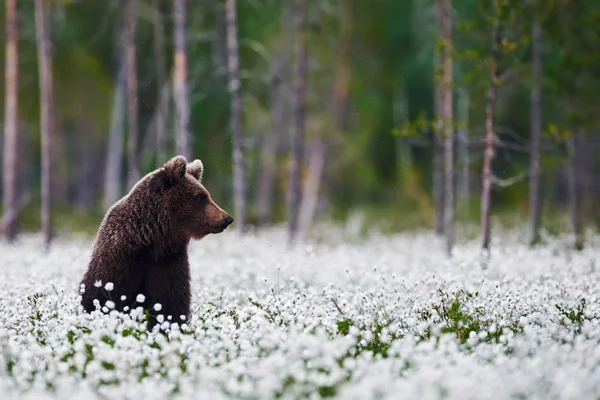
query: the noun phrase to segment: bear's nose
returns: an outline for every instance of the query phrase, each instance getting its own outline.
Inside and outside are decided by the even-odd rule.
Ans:
[[[225,223],[227,226],[231,224],[232,222],[233,224],[234,219],[230,216],[228,215],[225,219]]]

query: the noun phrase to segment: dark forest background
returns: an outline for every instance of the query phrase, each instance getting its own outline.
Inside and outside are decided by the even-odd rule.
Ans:
[[[435,229],[452,247],[460,227],[475,223],[483,247],[488,249],[494,217],[508,224],[528,224],[532,243],[540,242],[540,232],[573,232],[576,247],[585,245],[584,230],[599,227],[600,146],[600,1],[588,0],[175,0],[2,0],[0,35],[7,51],[0,52],[2,129],[3,218],[0,227],[10,241],[25,231],[43,230],[48,245],[57,232],[95,232],[104,212],[141,177],[178,153],[205,164],[204,183],[217,203],[236,217],[236,227],[243,231],[284,222],[293,240],[307,236],[317,221],[342,221],[361,211],[365,228],[396,232],[409,229]]]

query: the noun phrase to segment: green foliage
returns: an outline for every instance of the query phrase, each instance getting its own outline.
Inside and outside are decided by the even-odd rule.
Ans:
[[[433,108],[435,78],[434,58],[444,45],[436,35],[434,0],[375,1],[309,1],[309,76],[307,90],[307,142],[324,137],[330,149],[322,188],[329,215],[346,217],[355,209],[365,209],[376,218],[387,214],[391,231],[406,226],[430,226],[433,215],[431,204],[432,135],[438,125]],[[600,69],[600,4],[593,0],[570,1],[560,0],[454,0],[452,14],[455,28],[451,48],[454,65],[454,89],[470,93],[468,132],[471,160],[469,171],[473,182],[480,180],[480,157],[491,51],[491,28],[498,21],[502,78],[498,94],[497,121],[499,139],[513,148],[498,147],[493,169],[501,175],[516,175],[528,167],[528,145],[530,125],[531,45],[533,21],[539,20],[543,31],[543,102],[544,152],[542,162],[549,192],[558,192],[565,182],[556,172],[564,163],[563,144],[575,126],[591,134],[599,128],[595,99],[600,85],[596,72]],[[52,0],[52,50],[55,86],[58,165],[58,206],[55,220],[62,230],[94,233],[103,212],[94,208],[101,198],[104,160],[121,53],[122,8],[116,2]],[[293,97],[291,3],[283,0],[238,1],[241,77],[244,111],[243,124],[248,162],[248,200],[251,204],[257,197],[262,138],[274,131],[274,73],[282,54],[284,58],[282,80],[286,89],[285,126],[278,151],[274,220],[284,220]],[[190,86],[193,154],[206,164],[205,183],[218,203],[227,209],[232,207],[232,166],[224,11],[221,0],[188,2],[189,41],[188,72]],[[24,133],[24,162],[31,170],[24,185],[39,192],[39,157],[39,86],[32,2],[19,2],[22,38],[19,42],[19,121]],[[148,146],[150,155],[142,160],[145,173],[154,168],[153,119],[158,103],[156,92],[163,82],[157,82],[151,1],[141,1],[136,37],[139,83],[140,144]],[[494,209],[520,209],[529,199],[525,182],[494,194]],[[335,90],[342,69],[349,74],[347,106],[344,127],[339,129]],[[165,52],[169,74],[173,63],[173,36],[172,3],[160,2],[165,26]],[[94,204],[86,204],[81,212],[73,210],[79,180],[92,181]],[[24,211],[20,223],[26,231],[39,229],[39,208],[36,203]],[[173,155],[173,115],[168,121],[169,155]],[[565,199],[551,200],[551,208],[561,208]],[[476,203],[478,195],[473,188],[470,201]],[[90,173],[78,174],[88,164]],[[0,6],[0,18],[4,19],[4,8]],[[5,54],[2,50],[0,60],[3,66]],[[93,149],[82,155],[83,147]]]
[[[581,298],[579,304],[574,308],[572,308],[555,304],[555,307],[559,312],[561,316],[560,325],[567,327],[575,332],[575,334],[581,334],[583,324],[587,321],[591,321],[597,317],[597,316],[586,313],[587,302],[585,298]]]
[[[478,292],[472,293],[461,289],[454,293],[450,294],[438,288],[438,293],[441,298],[441,303],[432,305],[432,308],[446,325],[440,329],[442,334],[454,334],[464,345],[473,334],[481,340],[480,333],[484,333],[483,341],[494,343],[499,343],[502,335],[508,330],[514,333],[519,333],[523,331],[518,321],[512,321],[510,325],[506,327],[499,326],[498,321],[489,318],[483,308],[475,307],[471,310],[465,304],[480,296]],[[423,320],[427,320],[431,318],[431,313],[428,309],[421,312]],[[426,335],[426,338],[430,335],[429,331]]]

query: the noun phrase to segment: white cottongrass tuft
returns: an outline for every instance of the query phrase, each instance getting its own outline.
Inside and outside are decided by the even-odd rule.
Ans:
[[[142,294],[138,294],[136,297],[136,302],[141,303],[143,303],[145,300],[145,296]]]
[[[111,282],[107,282],[109,283],[106,283],[104,287],[105,289],[106,290],[110,292],[111,291],[114,289],[114,284]]]
[[[141,295],[124,303],[125,313],[117,312],[114,301],[95,302],[97,310],[90,314],[79,312],[80,281],[93,244],[81,239],[57,239],[50,253],[40,251],[41,237],[24,235],[16,246],[0,241],[0,394],[5,398],[86,398],[133,398],[160,399],[294,398],[381,399],[410,398],[427,399],[596,398],[600,390],[600,236],[589,234],[589,245],[582,251],[569,250],[570,236],[547,238],[545,246],[528,247],[526,236],[517,231],[496,236],[490,262],[482,270],[478,240],[457,246],[452,260],[447,259],[443,243],[433,234],[375,235],[345,243],[355,230],[322,230],[330,242],[288,249],[285,231],[275,228],[239,239],[229,231],[191,244],[189,257],[192,279],[192,314],[179,326],[160,314],[153,332],[146,331],[147,314],[155,315],[164,308]]]

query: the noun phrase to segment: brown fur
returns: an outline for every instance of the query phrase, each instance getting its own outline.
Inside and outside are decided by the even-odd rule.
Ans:
[[[150,314],[172,316],[171,322],[182,323],[181,314],[189,320],[191,299],[190,274],[187,249],[190,239],[200,239],[209,234],[220,233],[233,222],[232,218],[215,203],[201,182],[203,170],[202,163],[198,160],[188,164],[183,156],[176,156],[161,168],[143,177],[126,196],[112,206],[107,212],[100,226],[89,265],[81,283],[85,285],[82,301],[83,308],[88,312],[94,311],[94,299],[98,299],[102,307],[109,298],[115,303],[116,309],[122,311],[124,306],[132,307],[138,294],[145,295],[144,308],[150,309]],[[112,282],[115,288],[109,293],[103,287],[108,282]],[[152,309],[155,303],[160,303],[162,307],[159,313]],[[93,286],[96,281],[101,281],[101,287]],[[152,318],[150,326],[156,324],[156,319]],[[126,295],[126,301],[121,301],[121,295]]]

